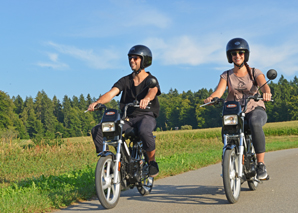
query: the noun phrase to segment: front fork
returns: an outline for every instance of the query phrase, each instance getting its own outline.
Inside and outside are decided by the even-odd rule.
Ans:
[[[244,145],[244,133],[240,133],[240,138],[238,150],[238,153],[237,153],[239,157],[238,160],[238,177],[240,177],[241,178],[243,174],[243,161]],[[228,137],[225,133],[223,136],[224,143],[223,154],[224,157],[225,151],[227,148],[227,137]],[[234,147],[229,147],[232,148]]]
[[[241,178],[243,174],[243,161],[244,145],[244,133],[240,133],[239,151],[238,166],[239,167],[238,170],[239,171],[238,176]]]
[[[117,184],[119,182],[117,182],[120,169],[121,165],[121,146],[123,142],[122,139],[119,139],[117,142],[117,149],[114,162],[115,162],[115,166],[114,175],[113,184]],[[103,152],[105,152],[107,148],[108,144],[108,143],[104,141],[103,144]],[[125,142],[124,141],[124,146],[126,150],[125,150],[128,154],[129,156],[129,151],[127,146]]]

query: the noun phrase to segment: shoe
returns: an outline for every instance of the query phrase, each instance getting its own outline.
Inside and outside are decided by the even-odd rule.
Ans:
[[[267,178],[267,172],[266,167],[264,163],[258,163],[257,168],[257,172],[256,170],[257,174],[257,179],[262,180]]]
[[[157,162],[153,161],[151,161],[149,167],[149,176],[151,177],[155,177],[159,174],[159,170]]]

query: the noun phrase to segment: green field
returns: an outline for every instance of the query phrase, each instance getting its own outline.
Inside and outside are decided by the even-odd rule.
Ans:
[[[91,198],[95,195],[94,182],[94,170],[98,159],[91,137],[81,137],[65,139],[64,143],[60,146],[32,146],[31,141],[16,141],[11,144],[1,144],[0,151],[0,156],[1,160],[0,165],[1,170],[0,175],[0,212],[46,212],[55,209],[67,206],[74,202]],[[220,162],[222,145],[221,141],[220,128],[212,128],[208,129],[177,131],[155,132],[157,151],[156,157],[160,168],[160,173],[157,179],[166,177]],[[266,137],[266,147],[267,151],[271,151],[298,147],[298,121],[290,121],[292,122],[270,123],[265,125],[264,130]]]

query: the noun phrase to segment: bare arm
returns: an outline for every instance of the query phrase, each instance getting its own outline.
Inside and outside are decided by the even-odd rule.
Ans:
[[[226,90],[227,82],[225,79],[221,78],[219,83],[215,91],[215,92],[212,93],[211,96],[209,96],[206,100],[205,98],[204,103],[208,103],[211,102],[212,99],[216,97],[221,98],[225,91]]]
[[[265,101],[269,101],[271,100],[271,96],[272,96],[270,88],[266,82],[265,76],[262,74],[263,75],[259,75],[256,79],[258,85],[260,88],[263,84],[264,85],[261,89],[261,90],[263,94],[263,100]]]
[[[102,103],[100,104],[105,104],[111,101],[120,91],[117,87],[113,87],[112,89],[103,95],[95,102],[90,104],[88,108],[88,111],[94,111],[94,108],[97,104]]]
[[[149,88],[147,95],[140,101],[140,107],[141,109],[145,109],[150,101],[152,101],[155,97],[158,91],[158,88],[156,87],[152,88]]]

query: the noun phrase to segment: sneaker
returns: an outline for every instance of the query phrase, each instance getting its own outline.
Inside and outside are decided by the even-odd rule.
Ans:
[[[159,174],[159,170],[157,162],[153,161],[151,161],[149,167],[149,176],[151,177],[155,177]]]
[[[267,177],[267,172],[266,167],[264,163],[258,163],[257,168],[257,178],[261,180],[264,179],[268,178]]]

